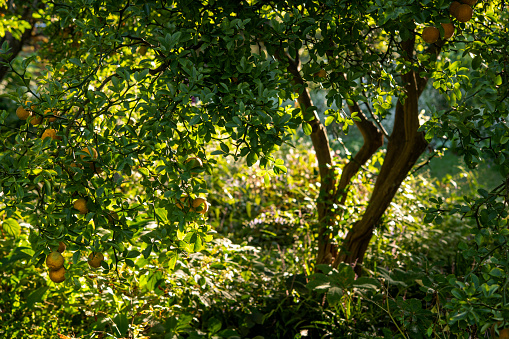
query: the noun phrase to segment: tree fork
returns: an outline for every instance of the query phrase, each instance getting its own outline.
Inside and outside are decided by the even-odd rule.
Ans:
[[[375,227],[396,194],[401,184],[427,146],[423,132],[418,132],[419,125],[418,114],[418,100],[426,85],[428,79],[419,76],[419,70],[412,70],[402,75],[406,97],[398,99],[393,131],[389,138],[386,155],[366,210],[361,219],[354,223],[343,242],[342,250],[332,265],[336,268],[341,261],[354,265],[357,273],[361,274],[361,266]],[[401,43],[408,60],[412,57],[415,40],[411,39]],[[431,51],[438,55],[441,46],[435,48]]]
[[[383,144],[383,133],[372,121],[368,120],[356,102],[355,103],[349,106],[349,110],[356,113],[360,121],[355,121],[356,125],[360,130],[364,140],[363,146],[344,168],[338,184],[333,169],[329,143],[326,128],[320,121],[318,115],[314,111],[314,118],[309,122],[312,128],[311,138],[318,162],[321,183],[319,196],[317,204],[318,214],[318,250],[316,264],[332,264],[337,254],[337,248],[332,242],[332,237],[328,230],[337,212],[332,212],[334,203],[344,204],[347,194],[346,190],[353,177],[359,170]],[[301,86],[297,100],[301,108],[304,112],[313,105],[311,98],[300,73],[298,60],[293,60],[286,52],[284,60],[289,63],[288,70],[292,74],[294,83]],[[276,56],[281,61],[281,54]]]

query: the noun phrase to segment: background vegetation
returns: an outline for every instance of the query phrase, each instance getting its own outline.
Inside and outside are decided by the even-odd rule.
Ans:
[[[128,16],[125,28],[114,15],[99,13],[119,26],[96,20],[80,22],[81,10],[69,4],[107,9],[121,17],[125,11],[110,1],[68,1],[55,13],[42,6],[28,18],[17,11],[25,5],[13,0],[3,7],[0,22],[5,73],[0,86],[1,132],[0,271],[0,338],[470,338],[502,335],[508,318],[507,293],[509,262],[507,258],[507,166],[504,156],[509,133],[506,124],[506,69],[495,86],[487,65],[471,65],[477,57],[463,59],[463,51],[475,52],[464,41],[482,31],[465,32],[457,47],[444,52],[443,75],[454,61],[464,60],[465,68],[450,76],[465,82],[462,94],[486,81],[500,92],[451,100],[451,92],[441,90],[439,85],[428,87],[419,100],[431,142],[401,185],[382,218],[376,222],[362,266],[362,275],[348,263],[330,265],[317,262],[319,231],[324,224],[317,211],[323,183],[317,163],[317,154],[303,129],[283,126],[277,133],[259,126],[255,134],[267,138],[241,156],[231,155],[247,139],[228,130],[231,117],[221,111],[207,121],[192,83],[199,84],[205,65],[188,63],[187,54],[165,54],[154,42],[157,36],[136,37],[144,25]],[[375,152],[352,179],[343,206],[343,217],[335,216],[332,243],[337,246],[367,207],[387,151],[387,144]],[[343,127],[353,124],[352,115],[327,125],[333,168],[338,174],[365,143],[360,131]],[[43,106],[37,113],[58,105],[59,121],[36,127],[16,117],[16,109],[35,96]],[[65,242],[66,282],[52,283],[44,259],[61,241]],[[317,80],[310,80],[310,94],[319,121],[325,122],[331,110],[339,110],[337,103],[328,103],[327,93]],[[301,126],[306,119],[294,109],[292,93],[275,105],[268,100],[261,104],[276,120],[293,113],[290,124]],[[139,70],[122,83],[106,72],[134,64],[154,71],[156,62],[173,63],[158,85],[158,75]],[[214,112],[246,99],[246,106],[260,104],[228,74],[223,77],[236,94],[220,96],[225,104],[207,108]],[[177,206],[185,194],[206,198],[210,206],[205,215],[183,210]],[[280,71],[266,68],[254,77],[271,91],[286,84]],[[82,144],[97,147],[101,157],[92,167],[82,166],[73,177],[68,171],[73,161],[89,164]],[[81,216],[72,207],[72,201],[80,196],[97,198],[88,205],[92,212]],[[493,9],[505,8],[503,2],[492,5],[478,4],[479,9],[507,23],[507,16]],[[105,253],[105,260],[98,269],[89,268],[87,257],[91,251]],[[448,11],[448,1],[414,1],[437,11]],[[39,140],[45,127],[55,127],[63,140]],[[158,41],[164,46],[191,43],[172,34]],[[5,42],[11,33],[24,47],[14,55]],[[130,92],[146,94],[146,104],[132,105]],[[205,165],[197,170],[184,162],[191,157],[202,157]],[[172,2],[176,6],[202,5],[215,10],[214,2]],[[229,57],[245,69],[232,46],[222,46]],[[390,130],[395,105],[388,105],[384,125]],[[182,98],[179,109],[167,109],[175,92]],[[109,60],[105,67],[94,71],[95,56]],[[132,12],[141,15],[148,10],[136,1]],[[103,27],[105,43],[90,27]],[[461,77],[473,68],[479,70],[469,80]],[[469,118],[454,115],[461,109],[471,112]],[[132,158],[126,150],[136,150],[140,159]],[[52,16],[66,19],[50,25]],[[47,26],[36,26],[36,20],[45,21]],[[231,34],[232,45],[241,38]],[[240,72],[250,81],[254,74]],[[433,84],[443,80],[436,73]],[[118,211],[114,222],[107,217]],[[290,1],[281,6],[299,6]],[[289,11],[282,21],[293,18]],[[118,37],[117,32],[135,35]],[[220,133],[207,135],[216,127]],[[96,164],[105,172],[97,174]],[[99,87],[108,78],[108,87]],[[306,69],[306,77],[316,70]],[[501,49],[503,42],[492,43]]]

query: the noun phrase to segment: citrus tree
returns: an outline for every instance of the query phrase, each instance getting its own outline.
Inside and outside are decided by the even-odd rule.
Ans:
[[[16,115],[18,120],[3,126],[1,158],[2,210],[5,225],[14,229],[20,219],[32,226],[30,239],[37,261],[46,260],[55,282],[71,267],[61,262],[58,252],[61,241],[73,252],[70,276],[77,277],[89,269],[82,258],[88,257],[88,266],[114,270],[119,263],[134,265],[132,258],[157,253],[160,260],[172,266],[180,254],[200,250],[211,237],[207,218],[207,184],[202,175],[214,166],[216,157],[245,158],[248,164],[260,166],[266,179],[287,172],[283,162],[273,155],[280,146],[292,143],[294,131],[300,128],[311,138],[316,153],[321,184],[317,204],[316,244],[318,249],[316,264],[353,263],[359,268],[374,230],[402,183],[429,144],[430,137],[457,139],[468,163],[473,166],[484,157],[496,158],[505,174],[507,166],[503,150],[508,134],[504,121],[507,90],[507,15],[503,1],[486,2],[414,1],[249,1],[229,2],[207,1],[112,1],[68,0],[44,2],[30,9],[38,31],[48,39],[34,55],[15,65],[11,60],[15,52],[12,43],[3,43],[1,53],[19,86],[8,96],[19,104],[18,110],[2,113],[3,122]],[[355,125],[365,140],[360,150],[343,161],[341,168],[333,158],[326,126],[336,122],[346,131]],[[382,146],[379,173],[372,178],[373,192],[360,214],[345,206],[348,197],[356,194],[351,181]],[[450,108],[444,110],[420,106],[419,101],[431,78],[435,89],[447,98]],[[309,94],[309,88],[325,91],[328,109],[321,118]],[[44,72],[35,74],[31,65],[43,66]],[[489,141],[481,154],[476,148]],[[344,240],[339,237],[340,231],[348,231]],[[282,105],[296,100],[298,105]],[[112,260],[103,261],[106,252]]]

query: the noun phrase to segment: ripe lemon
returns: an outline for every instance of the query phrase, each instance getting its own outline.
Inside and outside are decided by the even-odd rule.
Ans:
[[[43,117],[38,115],[34,115],[36,116],[32,116],[30,120],[30,123],[34,126],[41,124],[43,120]]]
[[[41,137],[42,141],[43,140],[48,137],[52,138],[53,140],[57,140],[61,139],[57,136],[57,131],[54,129],[46,129],[43,133]]]
[[[93,155],[90,155],[90,153],[88,147],[86,147],[81,150],[84,152],[85,152],[94,159],[94,160],[98,158],[98,153],[96,149],[92,147],[89,147],[92,149]],[[83,155],[81,155],[81,159],[83,159],[86,157]]]
[[[98,252],[93,252],[89,255],[88,260],[88,262],[89,266],[93,268],[97,268],[101,266],[101,262],[104,260],[104,256],[102,253]]]
[[[60,252],[54,251],[52,251],[47,257],[46,262],[46,266],[51,270],[56,270],[60,269],[63,265],[64,263],[64,259]]]
[[[320,77],[322,78],[326,76],[327,74],[325,70],[323,69],[320,70],[320,71],[313,74],[316,77]]]
[[[441,24],[444,30],[444,39],[448,39],[452,37],[454,35],[455,29],[454,25],[451,23],[443,23]]]
[[[185,207],[190,207],[191,203],[189,197],[186,195],[182,195],[179,200],[179,201],[176,202],[176,206],[180,209],[182,209]]]
[[[499,331],[499,335],[497,336],[495,332],[495,325],[491,325],[493,326],[490,328],[491,337],[492,337],[496,339],[509,339],[509,328],[501,329],[497,330]],[[501,322],[499,322],[498,325],[501,325]]]
[[[422,35],[423,40],[428,43],[434,43],[439,40],[440,35],[439,30],[435,27],[428,27],[424,28]]]
[[[466,22],[470,20],[471,19],[473,15],[473,11],[471,7],[467,4],[460,4],[456,10],[456,15],[455,15],[458,21],[462,22]]]
[[[50,110],[45,110],[45,118],[47,118],[49,123],[56,121],[58,114],[52,114],[54,113]]]
[[[74,201],[73,206],[76,210],[78,210],[80,214],[84,214],[88,213],[89,209],[88,211],[86,200],[83,198],[78,198],[78,199]]]
[[[461,4],[461,3],[457,1],[453,1],[450,6],[449,8],[449,12],[452,16],[456,17],[456,12],[458,8]]]
[[[197,157],[192,157],[190,158],[189,158],[183,163],[188,164],[189,164],[190,172],[193,175],[195,175],[199,173],[200,172],[195,170],[203,167],[203,163],[201,159]]]
[[[93,162],[91,162],[90,161],[89,166],[93,173],[97,174],[101,174],[103,171],[101,167],[97,164]]]
[[[196,212],[201,214],[205,214],[208,211],[209,205],[206,199],[202,198],[197,198],[193,200],[192,205],[192,210]]]
[[[65,279],[65,269],[63,266],[57,270],[50,270],[49,272],[49,276],[52,281],[56,283],[60,283],[64,281]]]
[[[16,113],[17,117],[21,120],[26,120],[31,114],[31,112],[27,110],[24,109],[23,106],[19,106],[16,111]]]
[[[148,46],[144,45],[140,46],[139,46],[137,50],[138,54],[142,55],[140,56],[145,56],[148,50]]]
[[[62,253],[66,250],[66,244],[64,242],[60,241],[59,244],[57,251],[57,252]]]

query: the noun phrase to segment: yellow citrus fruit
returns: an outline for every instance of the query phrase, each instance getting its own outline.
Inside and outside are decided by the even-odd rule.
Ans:
[[[458,21],[462,22],[466,22],[470,20],[471,19],[473,15],[473,11],[470,5],[466,4],[460,4],[456,10],[456,15],[455,15]]]
[[[196,213],[204,214],[208,211],[209,205],[205,198],[197,198],[193,200],[192,205],[193,211],[198,212]]]
[[[313,75],[316,77],[325,77],[327,74],[325,70],[323,69],[321,69],[321,70]]]
[[[54,113],[50,110],[47,110],[43,113],[45,113],[45,118],[47,118],[49,123],[56,121],[58,114],[52,114]]]
[[[423,31],[422,36],[423,40],[428,43],[434,43],[439,40],[440,35],[439,30],[435,27],[426,27]]]
[[[96,149],[92,147],[89,147],[92,149],[93,155],[91,155],[92,159],[94,159],[94,160],[98,158],[98,153]],[[84,152],[86,152],[90,157],[90,153],[88,147],[86,147],[81,150]],[[81,155],[81,159],[83,159],[86,157],[83,155]]]
[[[190,207],[190,200],[188,196],[186,195],[182,195],[179,200],[179,201],[176,202],[176,206],[180,209],[183,209],[185,207]]]
[[[74,201],[73,206],[76,209],[81,213],[79,214],[84,214],[88,213],[89,209],[88,211],[86,200],[83,198],[78,198],[78,199]]]
[[[492,325],[491,329],[490,327],[491,337],[492,337],[496,339],[509,339],[509,328],[502,329],[498,329],[499,333],[498,337],[495,332],[495,325]],[[499,321],[499,325],[501,324]]]
[[[448,39],[452,37],[454,35],[455,29],[454,25],[451,23],[443,23],[441,24],[444,30],[444,39]]]
[[[50,270],[49,272],[49,276],[52,281],[56,283],[60,283],[64,281],[65,279],[65,269],[63,266],[58,269],[59,270]]]
[[[88,260],[88,262],[89,266],[93,268],[97,268],[101,266],[101,262],[104,260],[104,256],[102,253],[98,252],[93,252],[89,255]]]
[[[456,17],[456,12],[458,8],[461,4],[461,3],[457,1],[453,1],[450,6],[449,8],[449,12],[452,16]]]
[[[47,256],[46,261],[46,266],[51,270],[56,270],[60,269],[63,265],[64,263],[64,259],[60,252],[54,251],[53,251]]]
[[[32,116],[30,120],[30,123],[34,126],[41,124],[43,120],[43,117],[38,115],[34,115],[36,116]]]
[[[16,111],[16,114],[18,118],[22,120],[26,120],[31,114],[31,112],[27,110],[24,109],[23,106],[19,106]]]
[[[48,137],[52,138],[54,140],[59,140],[59,138],[55,129],[46,129],[43,133],[41,137],[43,140]]]
[[[192,158],[188,158],[184,163],[186,164],[190,164],[190,167],[189,165],[191,175],[194,176],[201,172],[196,170],[199,169],[203,167],[203,163],[201,159],[197,157],[190,157]]]
[[[89,165],[90,169],[94,172],[93,173],[97,174],[101,174],[103,171],[101,167],[97,164],[93,162],[90,162]]]
[[[62,253],[66,250],[66,244],[64,242],[60,241],[59,244],[57,251],[57,252]]]
[[[189,158],[184,162],[185,164],[189,163],[192,169],[200,167],[204,166],[203,165],[203,163],[201,159],[196,157],[193,157]]]
[[[144,45],[143,45],[139,47],[138,47],[137,51],[141,56],[145,56],[148,50],[148,46]]]

